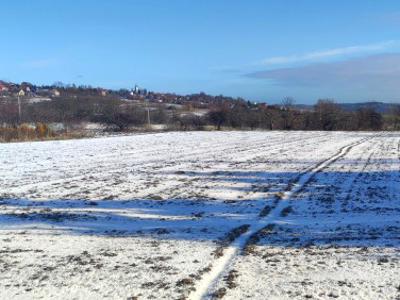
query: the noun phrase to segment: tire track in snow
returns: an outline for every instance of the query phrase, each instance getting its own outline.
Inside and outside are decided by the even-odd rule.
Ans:
[[[191,300],[198,300],[211,297],[212,288],[214,287],[227,271],[230,264],[235,258],[245,247],[250,237],[278,218],[281,211],[284,207],[287,201],[302,190],[315,176],[318,173],[341,158],[348,154],[351,149],[373,138],[375,136],[368,137],[342,147],[332,156],[320,162],[299,175],[294,182],[289,182],[285,190],[283,191],[279,201],[276,201],[276,205],[274,206],[266,217],[255,220],[255,222],[251,223],[248,231],[236,238],[224,251],[223,255],[215,260],[209,272],[203,275],[203,276],[197,283],[193,292],[189,294],[188,299]]]
[[[358,182],[365,177],[365,172],[366,168],[370,165],[373,155],[377,153],[377,152],[378,151],[373,149],[369,155],[368,155],[366,160],[360,171],[359,170],[355,176],[351,176],[351,174],[348,175],[348,182],[347,186],[345,193],[346,195],[344,199],[340,205],[342,209],[346,209],[354,192],[354,187],[358,187]],[[344,185],[343,183],[342,186]]]
[[[100,169],[98,166],[91,172],[92,165],[89,169],[85,169],[85,174],[76,175],[50,180],[44,180],[33,182],[18,184],[18,186],[11,186],[7,187],[7,194],[17,198],[22,194],[27,194],[30,189],[53,189],[55,184],[64,186],[67,181],[70,184],[77,181],[84,180],[88,176],[100,176],[97,181],[108,176],[112,176],[121,172],[121,170],[130,169],[137,171],[135,168],[139,167],[141,168],[153,166],[165,161],[164,157],[158,158],[164,152],[163,148],[157,149],[152,150],[154,158],[150,161],[142,160],[135,163],[115,166],[116,162],[113,159],[111,162],[103,163]],[[172,164],[163,168],[173,168],[188,163],[187,159],[197,154],[196,160],[204,157],[209,156],[209,145],[198,147],[196,152],[191,151],[186,153],[185,148],[179,149],[184,153],[179,156],[179,158],[170,163]],[[269,144],[262,140],[256,141],[257,145],[245,146],[239,149],[240,152],[250,152],[252,156],[257,156],[261,149],[266,149],[269,151],[281,148],[283,141],[278,139],[271,144]],[[212,151],[217,153],[226,153],[231,154],[237,152],[238,142],[236,141],[227,145],[219,146]],[[296,137],[286,143],[293,145],[299,141],[304,139],[304,137]],[[323,137],[323,134],[319,134],[310,138],[311,141],[318,138]],[[130,150],[134,152],[130,152],[124,153],[125,158],[126,157],[140,150]],[[65,198],[71,198],[74,194],[68,194],[62,196]],[[76,192],[78,197],[82,197],[81,191]],[[182,186],[186,183],[178,184],[176,187]],[[161,189],[158,193],[164,192]]]
[[[157,155],[162,155],[164,150],[154,149],[149,157],[156,156],[156,158],[149,161],[147,160],[137,162],[133,164],[115,166],[116,161],[120,160],[120,157],[101,165],[100,168],[97,164],[96,167],[90,166],[94,168],[95,172],[85,169],[88,174],[82,174],[55,179],[28,183],[19,185],[14,187],[8,187],[8,193],[14,193],[14,191],[26,191],[32,188],[45,187],[47,186],[53,188],[52,184],[62,184],[66,181],[70,182],[82,180],[89,175],[94,176],[101,175],[102,177],[116,173],[121,172],[121,169],[128,168],[141,167],[155,165],[165,161],[165,157],[158,158]],[[189,152],[180,156],[179,159],[172,162],[175,166],[188,162],[184,159],[197,155],[197,159],[205,155],[209,155],[209,145],[201,147],[198,147],[196,152]],[[221,152],[221,153],[237,149],[238,144],[233,144],[231,145],[214,148],[215,153]],[[123,154],[126,156],[136,152],[128,153]],[[247,150],[252,148],[250,146],[244,149]],[[70,166],[71,170],[75,168],[74,166]],[[261,141],[258,143],[265,143]],[[97,170],[101,169],[101,171]],[[113,168],[106,168],[111,167]]]

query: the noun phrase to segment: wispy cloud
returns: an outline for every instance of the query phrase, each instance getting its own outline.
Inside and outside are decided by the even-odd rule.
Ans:
[[[392,11],[380,15],[380,21],[382,21],[386,23],[398,25],[400,22],[400,11]]]
[[[52,58],[47,58],[45,59],[40,59],[27,61],[22,63],[21,66],[25,68],[34,69],[43,69],[51,67],[56,65],[60,62],[56,59]]]
[[[324,88],[334,93],[342,91],[357,91],[359,95],[367,98],[373,95],[380,98],[384,97],[392,99],[399,99],[400,91],[400,53],[375,55],[338,62],[322,63],[316,63],[301,67],[281,68],[251,73],[246,75],[247,77],[268,80],[268,82],[287,88],[305,87],[310,89],[317,88]]]
[[[356,54],[369,53],[386,50],[398,46],[400,42],[396,40],[392,40],[374,44],[353,46],[338,48],[331,49],[319,51],[314,51],[307,53],[298,55],[280,56],[270,57],[262,60],[259,64],[264,65],[281,65],[302,62],[306,62],[319,61],[325,59],[343,56]]]

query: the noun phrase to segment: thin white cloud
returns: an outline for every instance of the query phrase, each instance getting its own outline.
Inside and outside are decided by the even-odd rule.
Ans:
[[[309,87],[317,87],[326,86],[335,89],[341,87],[354,88],[358,86],[363,88],[365,92],[378,91],[393,91],[393,94],[399,95],[400,91],[400,53],[394,53],[390,54],[382,54],[369,56],[360,58],[337,62],[311,64],[306,66],[283,68],[256,72],[247,74],[248,77],[268,80],[272,80],[275,84],[288,87],[294,87],[298,86]]]
[[[394,11],[386,13],[385,13],[380,16],[380,21],[384,21],[385,23],[394,24],[396,25],[400,23],[400,11]]]
[[[290,90],[298,90],[317,97],[328,97],[357,100],[358,99],[379,99],[383,101],[395,102],[400,103],[400,53],[387,53],[383,54],[377,54],[364,57],[358,57],[340,61],[308,64],[304,66],[288,67],[283,67],[250,73],[245,76],[264,81],[265,86],[280,88],[285,91]]]
[[[396,46],[400,44],[399,41],[393,40],[383,42],[374,44],[353,46],[340,48],[337,48],[319,51],[315,51],[299,55],[279,56],[267,58],[260,62],[261,65],[279,65],[311,61],[315,61],[342,56],[357,54],[366,53],[374,53],[372,52],[387,50]]]
[[[41,69],[51,67],[55,65],[57,65],[58,61],[57,60],[52,58],[47,58],[49,59],[41,59],[28,61],[21,64],[22,67],[32,69]]]

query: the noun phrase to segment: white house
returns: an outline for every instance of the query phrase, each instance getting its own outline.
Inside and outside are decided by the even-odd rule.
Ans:
[[[56,89],[53,89],[52,92],[52,96],[57,97],[58,97],[62,94]]]

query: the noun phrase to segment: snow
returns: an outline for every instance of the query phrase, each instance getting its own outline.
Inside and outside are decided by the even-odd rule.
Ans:
[[[400,133],[312,132],[253,132],[174,132],[60,141],[4,144],[0,145],[0,297],[18,299],[60,298],[79,299],[136,299],[210,298],[217,291],[224,289],[224,299],[291,299],[339,297],[359,299],[392,299],[400,294],[397,288],[400,269],[399,143]],[[234,229],[248,223],[249,229],[228,245],[223,245],[222,255],[214,255],[221,246],[221,239]],[[251,238],[269,224],[276,224],[272,232],[260,236],[251,253],[245,253]],[[236,273],[233,286],[228,284],[226,279],[233,269]],[[271,207],[270,214],[259,217],[260,213],[266,205]],[[291,211],[283,216],[282,210],[290,205]]]
[[[280,204],[284,207],[290,206],[293,211],[286,216],[276,215],[271,223],[275,224],[273,231],[262,238],[253,253],[236,257],[229,265],[229,269],[238,271],[237,286],[233,289],[227,289],[226,299],[241,299],[245,298],[258,299],[302,299],[306,298],[321,299],[334,298],[357,299],[394,299],[400,295],[398,278],[400,274],[400,214],[399,134],[383,134],[357,144],[343,156],[321,165],[322,170],[309,175],[308,182],[299,178],[300,185],[284,197]],[[227,285],[222,279],[211,291],[215,291]]]

